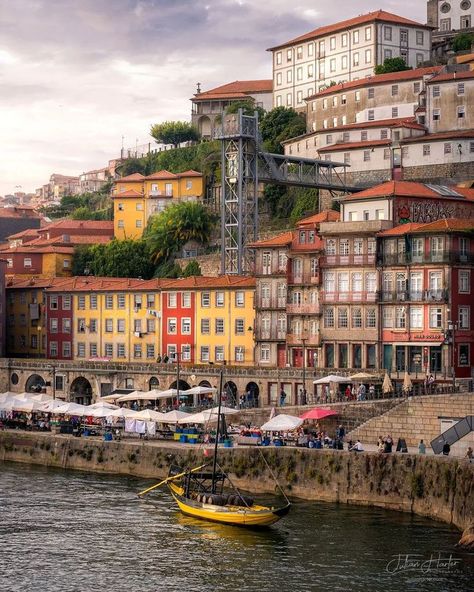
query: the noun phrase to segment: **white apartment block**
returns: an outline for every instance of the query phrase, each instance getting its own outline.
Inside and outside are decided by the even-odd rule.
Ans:
[[[321,27],[297,38],[269,49],[273,57],[273,107],[282,106],[292,107],[300,110],[305,109],[305,99],[321,91],[333,82],[351,82],[373,75],[375,66],[384,62],[386,58],[402,57],[409,66],[416,67],[430,59],[432,27],[380,10],[332,25]]]

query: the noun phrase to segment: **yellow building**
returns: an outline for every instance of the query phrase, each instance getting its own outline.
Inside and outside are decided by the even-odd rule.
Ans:
[[[180,200],[191,201],[202,199],[203,193],[203,177],[201,173],[191,170],[176,174],[164,170],[145,177],[138,172],[116,181],[113,189],[114,215],[114,236],[119,239],[136,239],[141,237],[148,221],[149,217],[164,210],[167,206]]]
[[[46,317],[44,303],[44,290],[52,285],[53,279],[10,279],[6,285],[6,343],[7,355],[13,357],[46,357]]]
[[[246,277],[223,276],[216,278],[196,278],[197,282],[202,281],[205,285],[196,288],[196,297],[195,363],[221,362],[225,360],[227,364],[247,366],[254,364],[254,321],[255,315],[254,308],[255,278]]]
[[[160,335],[160,280],[150,280],[146,281],[137,279],[76,277],[70,279],[70,285],[64,287],[65,292],[72,293],[73,323],[73,333],[72,358],[78,361],[85,360],[104,359],[117,362],[155,362],[159,351]]]

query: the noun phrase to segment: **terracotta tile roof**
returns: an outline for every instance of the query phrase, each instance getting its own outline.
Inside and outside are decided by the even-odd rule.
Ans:
[[[469,71],[453,72],[448,72],[440,73],[439,75],[435,76],[428,81],[429,84],[436,84],[440,82],[452,81],[457,80],[463,80],[467,79],[474,78],[474,71],[468,70]]]
[[[424,224],[420,223],[406,223],[380,232],[377,236],[385,237],[388,236],[400,236],[411,232]]]
[[[306,98],[306,101],[332,94],[360,88],[369,87],[376,85],[407,81],[419,79],[432,74],[437,74],[441,72],[443,66],[432,66],[428,67],[385,74],[375,75],[355,81],[340,83],[327,88]]]
[[[289,144],[307,137],[312,137],[316,135],[329,134],[340,131],[349,131],[355,129],[405,127],[426,131],[425,127],[417,123],[415,117],[405,117],[403,118],[399,118],[353,123],[320,130],[316,132],[310,132],[281,142],[282,145]]]
[[[320,37],[342,30],[346,30],[357,26],[377,21],[410,26],[415,26],[419,28],[430,29],[435,28],[382,10],[378,10],[333,24],[320,27],[291,40],[268,49],[270,51],[281,48],[301,42]]]
[[[40,229],[27,229],[20,232],[14,234],[7,237],[8,240],[15,240],[22,239],[24,243],[26,239],[32,240],[38,236],[38,230]]]
[[[296,251],[300,252],[304,251],[311,252],[323,250],[324,244],[320,237],[315,237],[315,241],[311,243],[300,243],[295,239],[292,243],[291,247],[291,251]]]
[[[191,100],[194,101],[215,99],[236,98],[246,98],[248,94],[257,93],[272,92],[273,86],[273,81],[266,79],[264,80],[236,81],[199,93],[195,94]]]
[[[133,174],[123,177],[119,179],[115,180],[115,183],[124,182],[136,182],[143,181],[145,177],[140,173],[133,173]]]
[[[10,277],[7,282],[6,287],[8,289],[24,289],[28,288],[33,289],[42,288],[40,289],[48,288],[54,285],[59,285],[63,283],[70,278],[52,278],[54,277],[46,278],[30,278],[26,279],[24,278]]]
[[[112,197],[114,198],[112,199],[127,198],[142,198],[145,196],[142,192],[134,190],[129,190],[127,191],[114,193]]]
[[[340,213],[334,210],[325,210],[317,214],[312,215],[298,221],[297,226],[298,228],[323,222],[334,222],[340,220]]]
[[[452,232],[474,231],[474,218],[468,219],[448,218],[421,225],[413,231],[418,233],[447,232],[454,231]]]
[[[283,233],[273,237],[252,243],[248,245],[251,248],[280,247],[287,246],[292,242],[293,238],[293,231],[287,231]]]
[[[408,143],[420,141],[425,142],[459,138],[474,138],[474,130],[472,129],[470,130],[465,130],[442,132],[432,134],[428,134],[421,136],[406,138],[400,140],[401,143]]]
[[[380,140],[370,140],[357,142],[339,143],[331,144],[325,147],[317,149],[321,153],[329,152],[340,151],[352,149],[369,147],[376,146],[387,146],[392,144],[392,139],[387,139],[383,140],[379,139]]]
[[[177,175],[166,170],[161,170],[145,177],[144,176],[144,180],[150,180],[169,179],[173,179],[177,178]]]
[[[474,61],[474,53],[470,53],[468,54],[460,55],[455,57],[456,61],[456,63],[460,64],[467,63]]]
[[[200,177],[204,176],[199,172],[191,169],[180,173],[177,173],[177,176],[181,178],[182,177]]]
[[[456,186],[449,186],[448,189],[459,195],[444,195],[425,184],[408,181],[389,181],[370,188],[344,197],[342,201],[387,197],[411,197],[432,198],[455,199],[463,199],[474,200],[474,189],[467,188]]]
[[[13,206],[15,207],[6,207],[0,208],[0,218],[28,218],[39,219],[44,217],[37,212],[31,207]]]
[[[92,291],[96,292],[113,291],[149,291],[191,289],[197,289],[204,288],[208,289],[219,288],[232,288],[234,287],[251,288],[255,286],[255,278],[248,276],[193,277],[178,279],[167,279],[157,278],[149,280],[144,280],[132,278],[118,278],[83,276],[75,276],[77,277],[65,278],[63,283],[57,286],[53,284],[47,291],[60,291],[77,292]]]
[[[86,220],[80,220],[62,219],[47,225],[38,230],[41,235],[51,229],[64,229],[65,232],[83,229],[83,228],[99,230],[108,230],[113,233],[114,224],[112,220],[108,221]]]
[[[31,246],[31,243],[27,243],[26,245],[21,245],[17,247],[0,250],[0,256],[8,257],[6,256],[19,253],[26,254],[49,254],[53,253],[60,254],[74,254],[74,246],[66,247],[68,246],[44,245],[39,245]]]
[[[104,244],[110,242],[113,236],[103,235],[68,235],[68,240],[64,240],[64,235],[55,236],[48,239],[39,237],[25,244],[30,247],[39,247],[51,245],[60,246],[72,246],[86,244],[98,244],[96,243]]]

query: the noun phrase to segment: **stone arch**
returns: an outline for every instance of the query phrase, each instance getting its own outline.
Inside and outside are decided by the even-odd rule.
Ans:
[[[44,378],[38,374],[32,374],[27,378],[25,386],[25,391],[27,392],[40,393],[46,385]]]
[[[149,379],[148,384],[149,390],[151,390],[159,388],[160,382],[158,378],[154,376],[153,376]]]
[[[199,118],[198,123],[198,130],[202,137],[206,137],[210,138],[211,136],[212,126],[210,118],[207,116],[203,116]]]
[[[203,380],[201,381],[200,381],[198,386],[199,386],[207,388],[212,388],[212,387],[211,383],[207,380]]]
[[[246,389],[246,402],[248,407],[258,407],[259,401],[259,386],[254,382],[252,381],[247,384]]]
[[[189,384],[185,381],[181,379],[179,381],[179,389],[185,391],[191,388]],[[177,381],[175,380],[176,381],[172,382],[169,388],[172,389],[176,389],[177,387]]]
[[[223,389],[222,398],[222,402],[227,405],[234,406],[237,404],[237,388],[236,384],[232,381],[227,381],[224,385]]]
[[[79,376],[72,381],[70,388],[70,397],[71,401],[81,404],[87,405],[91,404],[93,393],[91,384],[88,379],[82,376]]]

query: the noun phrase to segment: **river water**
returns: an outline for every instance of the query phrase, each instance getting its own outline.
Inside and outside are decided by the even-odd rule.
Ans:
[[[178,513],[170,495],[165,490],[153,495],[153,503],[138,500],[136,493],[152,483],[148,480],[66,471],[9,463],[0,464],[0,590],[7,592],[91,592],[96,590],[116,592],[212,592],[216,590],[224,592],[292,592],[335,591],[354,592],[461,591],[474,590],[474,556],[454,549],[460,533],[444,524],[395,512],[351,506],[314,503],[296,503],[287,517],[272,527],[258,531],[218,525],[185,517]],[[443,563],[438,561],[440,556],[452,559]]]

